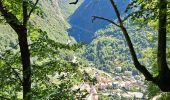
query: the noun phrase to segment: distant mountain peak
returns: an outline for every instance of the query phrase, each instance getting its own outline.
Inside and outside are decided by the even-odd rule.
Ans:
[[[106,18],[113,19],[113,20],[116,19],[114,12],[114,11],[111,4],[109,0],[85,0],[75,12],[71,15],[69,19],[69,22],[71,25],[73,27],[68,30],[69,34],[75,38],[78,42],[82,41],[86,43],[88,43],[92,41],[94,34],[98,29],[105,28],[109,23],[105,21],[100,20],[96,20],[94,24],[93,22],[92,24],[91,17],[95,15],[96,16],[102,16]],[[116,5],[117,3],[118,7],[122,14],[125,10],[127,3],[128,5],[129,0],[123,0],[123,3],[122,0],[116,0]]]

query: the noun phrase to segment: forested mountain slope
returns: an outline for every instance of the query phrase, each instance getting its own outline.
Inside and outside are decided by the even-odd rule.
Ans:
[[[71,0],[64,0],[66,1],[60,0],[40,0],[39,5],[38,5],[41,9],[42,11],[39,16],[37,15],[32,15],[31,20],[35,26],[36,27],[42,29],[42,30],[47,32],[49,37],[54,40],[62,43],[66,43],[69,41],[73,41],[75,40],[70,37],[69,38],[67,31],[65,30],[69,28],[69,25],[66,20],[69,15],[75,10],[78,5],[76,6],[69,5],[69,2],[71,2]],[[1,42],[0,50],[5,50],[5,48],[9,46],[11,47],[16,45],[17,43],[17,37],[16,35],[10,26],[5,23],[2,23],[0,26],[0,44]]]
[[[98,29],[105,28],[109,23],[105,21],[99,20],[98,20],[94,23],[92,23],[91,18],[93,16],[100,16],[111,19],[116,19],[116,17],[114,13],[114,11],[111,4],[109,0],[85,0],[75,12],[71,15],[69,19],[69,23],[70,23],[72,27],[68,30],[69,34],[75,38],[78,42],[82,41],[86,43],[88,43],[92,41],[94,34]],[[116,0],[116,4],[118,5],[119,9],[120,10],[123,15],[125,10],[125,9],[129,1],[130,0]]]
[[[26,24],[24,28],[16,28],[21,30],[24,29],[29,29],[26,32],[26,36],[22,30],[18,37],[17,30],[15,33],[9,25],[9,21],[0,24],[0,44],[1,42],[0,51],[0,69],[1,67],[0,74],[0,99],[3,100],[7,98],[7,100],[21,100],[19,99],[30,100],[25,98],[24,92],[25,93],[31,94],[31,98],[35,100],[42,100],[52,98],[62,98],[63,95],[68,97],[67,98],[71,97],[72,92],[67,92],[62,88],[67,88],[67,89],[71,87],[73,82],[74,81],[78,81],[72,73],[78,74],[78,66],[74,59],[74,64],[71,57],[78,58],[74,54],[74,48],[78,48],[74,45],[66,45],[75,41],[69,37],[66,30],[69,26],[66,20],[67,16],[77,8],[75,6],[71,6],[67,8],[68,12],[64,14],[64,10],[60,10],[65,8],[64,5],[70,2],[68,1],[63,3],[59,0],[39,0],[41,1],[37,4],[40,9],[36,9],[34,15],[31,15],[29,24],[26,22],[27,26]],[[7,4],[12,4],[10,5],[11,9],[4,10],[9,14],[13,15],[17,19],[24,23],[22,19],[24,11],[19,10],[23,9],[19,4],[24,4],[21,0],[17,1],[17,5],[16,2],[12,0],[5,0],[3,6],[7,6]],[[50,80],[54,75],[59,76],[54,79],[58,82],[54,84],[52,80]],[[27,55],[27,60],[25,60],[27,64],[22,64],[23,58]],[[24,86],[26,82],[30,84],[25,86],[31,89],[24,91],[25,90]],[[61,73],[70,73],[64,77],[64,79],[59,77],[63,77]],[[23,43],[23,38],[25,36],[26,39],[24,42],[27,42],[22,46],[19,45]],[[14,22],[16,26],[24,26],[23,24],[19,25]],[[26,77],[23,75],[27,75],[28,80],[25,80]],[[31,69],[28,71],[23,71],[26,69]],[[13,9],[15,5],[17,9]],[[28,48],[25,50],[20,48]],[[0,1],[1,5],[2,8],[2,1]],[[71,81],[67,81],[68,79],[73,80]],[[5,18],[7,16],[0,16]],[[22,50],[28,52],[21,52]],[[5,22],[5,19],[1,20]],[[71,79],[72,76],[75,79]],[[17,11],[13,13],[12,11]],[[11,13],[7,11],[11,11]],[[27,72],[26,74],[23,72]],[[60,95],[61,97],[57,96]]]
[[[41,9],[36,9],[31,16],[30,19],[25,28],[16,28],[21,30],[28,29],[26,32],[25,39],[26,45],[19,45],[23,43],[17,40],[18,36],[22,41],[23,30],[17,35],[9,25],[11,25],[7,19],[3,19],[7,16],[1,14],[2,20],[0,19],[0,65],[0,98],[6,98],[11,100],[22,99],[23,91],[22,87],[27,87],[28,85],[23,85],[24,82],[29,82],[31,79],[30,89],[32,92],[27,91],[29,95],[31,94],[32,98],[36,100],[44,100],[48,99],[53,100],[69,100],[87,98],[92,94],[93,96],[91,89],[95,87],[96,96],[100,93],[99,99],[103,100],[122,99],[127,98],[127,100],[136,98],[133,93],[139,93],[143,95],[139,97],[149,99],[162,92],[157,88],[153,87],[153,84],[145,82],[143,77],[136,68],[134,66],[132,60],[133,60],[130,53],[134,47],[135,50],[133,54],[137,54],[134,56],[138,59],[142,66],[140,67],[146,66],[146,68],[153,76],[157,76],[158,72],[157,64],[157,47],[159,43],[158,40],[159,36],[157,30],[157,18],[154,22],[150,21],[145,25],[140,23],[144,23],[142,19],[135,20],[132,18],[121,23],[120,19],[124,17],[124,12],[127,5],[130,0],[112,0],[112,6],[110,0],[78,0],[79,2],[75,5],[68,4],[76,0],[40,0],[37,6]],[[19,7],[25,3],[21,0],[1,0],[0,8],[5,8],[15,16],[15,18],[20,20],[22,26],[24,26],[23,15],[28,15],[23,13],[25,11],[19,11],[25,7]],[[100,16],[114,21],[117,25],[112,25],[106,21],[100,20],[96,18],[92,24],[92,16]],[[27,75],[24,70],[27,64],[30,69],[30,76],[27,77],[28,80],[24,80],[24,75]],[[168,66],[170,63],[169,56],[169,35],[167,38],[167,54]],[[114,6],[113,2],[115,2],[122,16],[115,15]],[[133,44],[133,46],[129,46],[131,50],[129,51],[127,40],[127,34],[129,35]],[[84,85],[88,85],[88,91],[81,91],[82,84]],[[30,54],[30,56],[26,58],[29,63],[25,64],[22,63],[22,59]],[[82,45],[76,43],[82,41],[89,44]],[[32,4],[26,1],[29,5],[27,9],[30,10]],[[124,36],[121,30],[127,29],[127,33],[124,31]],[[16,26],[20,26],[20,24],[14,22]],[[118,16],[120,22],[116,21]],[[34,4],[36,0],[31,0]],[[78,88],[72,90],[74,86]],[[8,8],[8,3],[11,8]],[[18,11],[15,10],[15,5]],[[7,20],[7,23],[3,22]],[[26,51],[28,52],[21,52]]]
[[[96,65],[96,67],[107,72],[113,72],[113,69],[116,67],[129,68],[127,67],[132,68],[133,65],[130,53],[126,42],[122,32],[121,32],[119,28],[117,28],[113,25],[108,25],[105,29],[101,29],[96,32],[93,40],[92,41],[84,50],[83,56]],[[148,48],[152,48],[155,47],[156,42],[154,41],[156,37],[156,31],[148,27],[147,26],[142,28],[138,25],[131,23],[126,24],[128,25],[127,28],[129,32],[131,37],[132,37],[132,41],[134,44],[135,49],[137,53],[138,58],[142,58],[142,51],[143,51]],[[144,62],[142,61],[142,63],[146,63]]]

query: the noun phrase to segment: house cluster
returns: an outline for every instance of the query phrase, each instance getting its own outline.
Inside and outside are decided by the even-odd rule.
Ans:
[[[134,89],[137,90],[143,88],[144,88],[144,84],[143,80],[144,80],[136,71],[135,74],[131,71],[122,71],[121,67],[116,67],[112,78],[108,76],[104,76],[104,77],[98,73],[96,72],[94,77],[95,77],[97,82],[96,87],[100,90],[116,89],[120,89],[123,88],[128,91],[133,91]]]
[[[94,75],[91,76],[96,79],[96,80],[95,84],[94,84],[87,82],[83,82],[82,84],[78,85],[77,84],[77,88],[79,87],[81,91],[86,90],[89,94],[86,99],[86,100],[98,100],[98,96],[97,95],[113,96],[111,97],[119,99],[123,97],[123,98],[127,98],[134,99],[144,100],[144,95],[142,90],[146,88],[145,87],[143,80],[144,80],[142,76],[140,76],[136,71],[135,73],[132,71],[126,70],[122,71],[121,67],[116,67],[114,72],[112,76],[106,74],[102,74],[99,72],[95,72]],[[88,98],[94,98],[92,99],[87,99]]]

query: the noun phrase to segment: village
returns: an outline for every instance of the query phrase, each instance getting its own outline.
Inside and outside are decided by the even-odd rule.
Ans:
[[[91,74],[89,75],[92,79],[92,81],[87,81],[87,80],[78,85],[76,85],[71,89],[74,91],[76,90],[83,91],[87,91],[84,94],[86,94],[85,98],[82,99],[87,100],[100,100],[100,96],[108,96],[112,98],[112,100],[123,100],[121,99],[130,100],[145,100],[144,92],[145,92],[144,78],[136,72],[125,70],[127,71],[122,71],[122,69],[121,67],[117,67],[114,69],[114,73],[110,74],[104,72],[96,69],[94,68],[89,67],[83,70],[87,73],[85,74]],[[80,93],[79,96],[81,96]],[[82,93],[83,96],[83,92]]]

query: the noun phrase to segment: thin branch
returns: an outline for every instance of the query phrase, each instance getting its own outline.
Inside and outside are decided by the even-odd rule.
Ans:
[[[0,96],[0,99],[7,100],[12,100],[6,97]]]
[[[23,10],[22,9],[23,17],[23,26],[26,27],[27,25],[28,19],[27,15],[28,17],[28,2],[25,0],[23,0],[22,8]]]
[[[21,23],[15,15],[8,11],[4,5],[3,6],[2,0],[0,0],[0,11],[2,15],[0,16],[3,16],[6,21],[15,31],[19,36],[21,34],[18,34],[19,30],[23,29],[21,30],[25,29],[22,25]]]
[[[124,17],[123,22],[127,20],[129,17],[134,16],[132,15],[136,12],[132,12],[134,13],[131,13]]]
[[[77,4],[79,0],[77,0],[74,2],[68,3],[71,4]]]
[[[110,0],[111,3],[113,8],[114,8],[115,12],[119,22],[120,26],[121,29],[124,35],[130,51],[134,65],[136,68],[137,69],[144,75],[146,80],[151,81],[155,83],[156,83],[155,77],[154,79],[153,77],[149,71],[147,70],[145,66],[141,65],[139,61],[138,60],[135,50],[133,46],[133,44],[129,35],[127,31],[127,30],[123,24],[123,20],[121,18],[120,12],[119,11],[114,1],[115,0]]]
[[[21,84],[23,83],[21,77],[20,79],[19,73],[15,70],[16,69],[12,67],[4,58],[0,56],[0,57],[6,64],[7,65],[11,68],[14,73],[15,73],[16,77],[18,77],[19,80]]]
[[[113,24],[118,27],[120,27],[120,25],[119,25],[115,22],[109,19],[103,17],[97,16],[92,16],[92,21],[93,23],[96,19],[100,19],[105,20]]]
[[[123,24],[120,13],[114,1],[115,0],[110,0],[111,3],[113,8],[114,8],[116,15],[121,26],[122,28]]]
[[[9,63],[5,62],[12,70],[15,74],[16,76],[16,78],[17,76],[20,82],[21,85],[23,83],[21,77],[20,79],[19,73],[15,70],[16,69],[12,67]]]
[[[19,23],[19,21],[15,15],[8,11],[5,7],[2,2],[2,0],[0,0],[0,11],[2,14],[2,15],[7,22],[8,23],[14,24]]]
[[[145,10],[141,10],[139,11],[135,11],[131,13],[124,17],[123,22],[125,21],[130,17],[136,14],[141,13]]]
[[[12,48],[17,48],[18,44],[19,46],[19,41],[18,43]]]
[[[35,9],[39,1],[40,0],[36,0],[35,4],[34,5],[30,11],[28,15],[28,21],[32,13]]]

